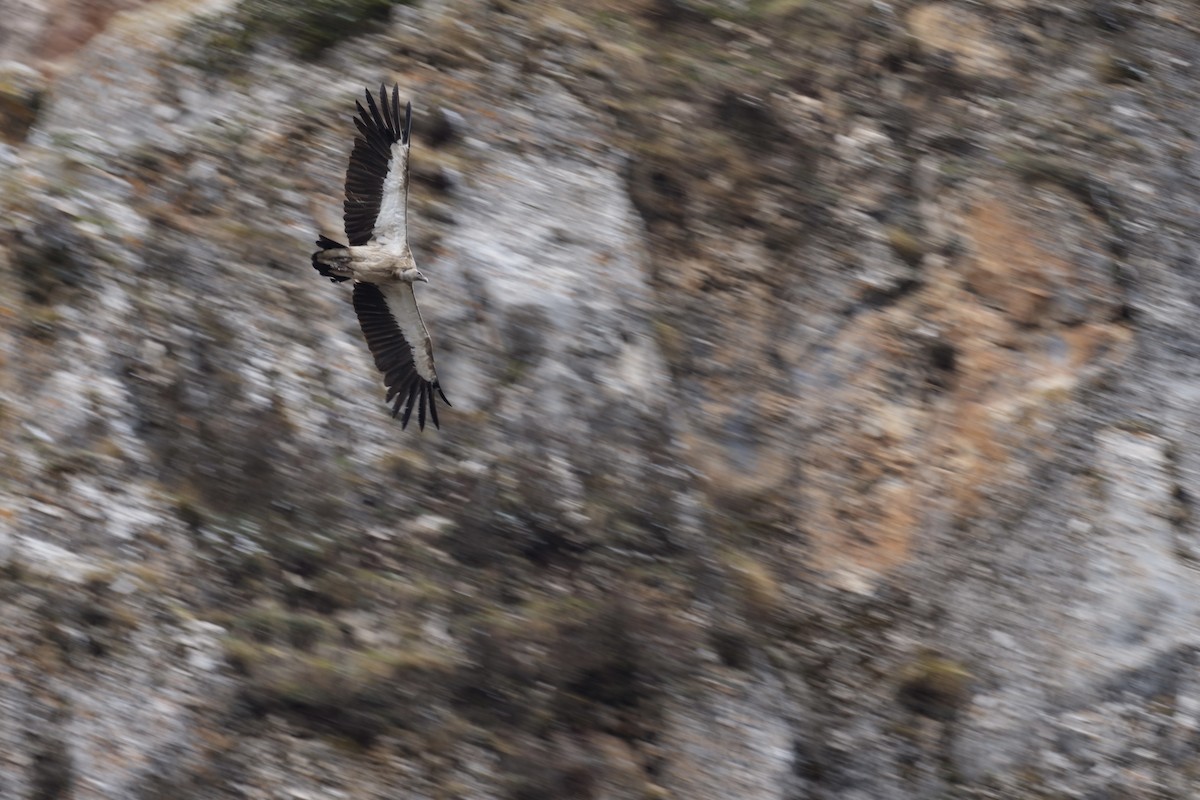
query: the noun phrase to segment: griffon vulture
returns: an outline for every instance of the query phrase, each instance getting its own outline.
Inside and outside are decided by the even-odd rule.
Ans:
[[[415,408],[419,427],[423,430],[427,413],[434,426],[440,428],[434,393],[449,406],[437,379],[430,337],[417,305],[413,284],[428,281],[417,268],[407,240],[407,206],[412,105],[407,103],[401,120],[397,85],[390,96],[381,84],[378,106],[368,89],[365,93],[367,108],[356,101],[358,115],[353,121],[360,135],[355,139],[345,180],[344,221],[347,245],[320,235],[316,243],[320,249],[311,256],[314,269],[335,282],[353,280],[353,304],[366,342],[387,388],[386,401],[405,429]]]

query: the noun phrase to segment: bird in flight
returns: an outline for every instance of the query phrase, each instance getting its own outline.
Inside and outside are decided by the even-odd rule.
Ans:
[[[407,427],[415,407],[420,430],[424,429],[427,413],[434,426],[440,428],[434,393],[449,406],[435,371],[431,340],[415,300],[414,283],[428,281],[417,268],[407,240],[407,207],[412,104],[407,103],[401,120],[397,85],[389,98],[385,85],[381,85],[378,105],[369,90],[364,91],[367,107],[356,101],[358,114],[353,121],[360,135],[355,139],[345,180],[344,221],[347,245],[320,235],[316,243],[320,249],[311,256],[314,269],[334,282],[353,280],[353,305],[375,365],[383,375],[393,418],[400,415],[402,429]]]

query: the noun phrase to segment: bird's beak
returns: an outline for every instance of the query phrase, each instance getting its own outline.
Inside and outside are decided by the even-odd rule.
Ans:
[[[417,279],[417,281],[422,282],[428,282],[428,280],[424,275],[420,275]]]

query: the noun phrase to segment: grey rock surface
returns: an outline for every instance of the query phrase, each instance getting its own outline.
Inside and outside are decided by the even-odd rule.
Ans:
[[[1200,792],[1200,605],[1194,501],[1199,489],[1195,146],[1200,30],[1187,3],[743,3],[607,1],[580,6],[475,2],[343,3],[335,20],[320,3],[231,2],[71,3],[0,0],[0,364],[0,796],[26,798],[781,798],[1189,798]],[[353,99],[378,81],[397,82],[416,107],[411,237],[428,285],[417,288],[449,400],[441,431],[402,431],[390,417],[346,295],[307,266],[316,232],[337,236]]]

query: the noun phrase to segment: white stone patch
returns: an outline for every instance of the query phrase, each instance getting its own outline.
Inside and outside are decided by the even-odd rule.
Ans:
[[[1154,657],[1180,644],[1200,645],[1200,585],[1194,572],[1176,557],[1173,530],[1167,514],[1172,505],[1172,483],[1167,467],[1165,442],[1159,437],[1111,428],[1097,435],[1097,463],[1105,478],[1105,512],[1087,542],[1085,567],[1089,591],[1074,611],[1081,629],[1071,657],[1075,667],[1086,674],[1102,668],[1105,675],[1142,666]]]
[[[107,530],[114,537],[121,540],[130,540],[142,533],[161,525],[163,521],[162,517],[157,513],[148,509],[122,505],[118,503],[109,505],[108,511]]]
[[[453,524],[453,520],[442,516],[430,514],[421,514],[409,524],[410,531],[415,535],[422,538],[434,538],[441,535],[450,529]]]
[[[4,532],[0,532],[0,554],[3,554],[5,563],[15,563],[25,570],[37,575],[70,583],[82,583],[88,575],[97,571],[102,566],[99,562],[76,554],[56,544],[34,537]]]
[[[457,222],[443,242],[448,255],[430,269],[444,291],[423,292],[420,299],[436,345],[440,338],[462,334],[470,323],[452,328],[437,323],[455,312],[449,298],[483,295],[489,316],[499,329],[505,316],[517,309],[532,309],[544,316],[548,329],[535,332],[546,352],[536,376],[539,407],[550,409],[570,373],[588,373],[615,392],[663,396],[661,360],[644,319],[650,306],[639,229],[616,163],[596,163],[595,154],[570,157],[488,150],[489,159],[476,170],[455,211]],[[438,373],[459,399],[466,395],[467,407],[483,403],[482,386],[464,386],[463,378],[474,381],[484,370],[462,363],[494,358],[495,341],[481,341],[476,349],[469,340],[455,345],[455,358]],[[589,115],[566,93],[548,93],[539,104],[551,122],[574,125]],[[617,332],[628,330],[626,343]]]
[[[47,427],[60,435],[85,424],[90,416],[87,399],[90,383],[86,375],[66,370],[57,370],[45,381],[36,403],[33,407],[37,420],[48,416]],[[58,436],[50,435],[50,441],[58,440]],[[72,358],[70,363],[77,363]]]
[[[125,484],[119,489],[100,487],[91,477],[76,475],[69,479],[68,507],[77,515],[86,519],[102,521],[105,533],[118,540],[131,541],[143,533],[164,527],[168,523],[143,485],[134,483]]]
[[[261,408],[269,408],[272,402],[271,398],[275,387],[270,375],[277,367],[277,361],[272,357],[255,354],[246,359],[241,366],[240,375],[246,386],[246,397],[255,405]]]
[[[793,736],[783,715],[788,704],[779,687],[765,682],[726,687],[697,698],[695,702],[669,709],[665,715],[666,731],[663,742],[673,755],[667,767],[673,784],[682,790],[682,796],[696,798],[778,798],[784,796],[793,761]]]
[[[43,443],[52,443],[55,439],[42,428],[25,421],[22,421],[22,428],[31,436],[35,439]]]
[[[133,307],[126,292],[117,284],[112,282],[107,282],[100,288],[99,295],[100,301],[106,313],[113,317],[123,318],[132,313]]]
[[[186,649],[188,663],[192,668],[204,671],[216,670],[223,662],[221,639],[225,633],[225,629],[216,624],[200,620],[190,620],[184,623],[185,632],[175,635],[175,641]]]

